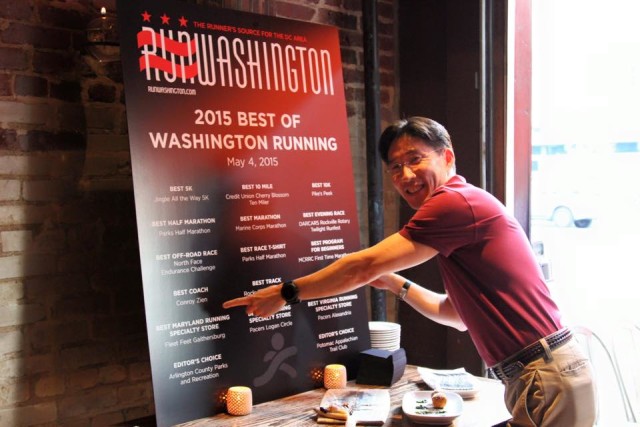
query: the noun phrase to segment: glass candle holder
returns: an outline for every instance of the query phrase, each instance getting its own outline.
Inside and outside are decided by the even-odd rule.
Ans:
[[[252,409],[252,392],[249,387],[241,386],[235,386],[229,388],[227,392],[226,399],[227,412],[232,415],[246,415],[251,413]]]
[[[327,389],[335,389],[346,388],[347,378],[347,374],[345,365],[335,364],[325,365],[324,374],[324,387]]]

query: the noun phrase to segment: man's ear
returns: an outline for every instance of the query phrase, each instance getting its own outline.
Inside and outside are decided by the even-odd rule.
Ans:
[[[453,165],[455,162],[455,155],[452,149],[448,148],[445,148],[445,157],[447,165]]]

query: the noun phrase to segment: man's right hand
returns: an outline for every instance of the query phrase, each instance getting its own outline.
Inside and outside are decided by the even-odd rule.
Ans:
[[[261,317],[268,317],[281,310],[285,303],[285,302],[281,296],[280,290],[283,284],[274,285],[258,290],[254,294],[229,300],[223,303],[223,308],[228,309],[228,308],[246,306],[245,310],[248,315],[253,315]]]

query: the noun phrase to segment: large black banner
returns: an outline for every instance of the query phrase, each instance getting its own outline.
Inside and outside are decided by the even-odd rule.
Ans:
[[[256,403],[319,387],[323,365],[338,362],[352,368],[358,352],[370,347],[364,290],[287,307],[270,318],[247,316],[242,309],[222,310],[221,302],[317,269],[360,247],[338,35],[337,28],[170,1],[121,1],[117,3],[144,291],[157,420],[161,427],[208,416],[224,409],[224,392],[232,385],[250,386]]]

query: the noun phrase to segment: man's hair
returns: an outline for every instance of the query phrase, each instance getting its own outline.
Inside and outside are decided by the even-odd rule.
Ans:
[[[379,140],[378,148],[380,156],[385,163],[389,163],[388,152],[390,147],[394,141],[403,136],[411,136],[422,140],[428,145],[437,150],[444,148],[452,148],[451,138],[446,128],[434,120],[424,117],[414,116],[406,119],[399,120],[386,128],[382,133]]]

